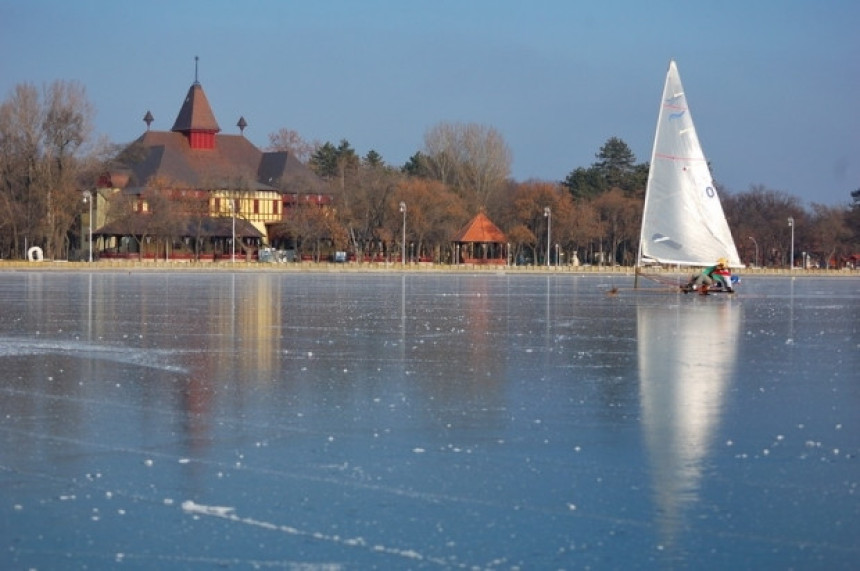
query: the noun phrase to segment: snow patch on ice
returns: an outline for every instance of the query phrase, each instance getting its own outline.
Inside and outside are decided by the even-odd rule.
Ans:
[[[174,352],[170,350],[161,350],[149,348],[147,350],[130,347],[102,345],[84,342],[77,340],[47,340],[12,337],[0,337],[0,357],[31,356],[54,354],[59,354],[82,359],[91,359],[109,361],[174,372],[188,372],[182,367],[173,365],[168,362],[169,358]]]
[[[381,544],[369,544],[365,538],[361,537],[346,538],[335,534],[329,534],[318,531],[303,530],[292,526],[273,523],[237,515],[234,507],[199,504],[190,500],[185,500],[181,505],[183,511],[196,517],[214,517],[224,519],[239,524],[247,525],[283,533],[288,535],[309,538],[319,541],[337,544],[344,546],[366,549],[377,553],[381,553],[417,561],[422,561],[449,568],[470,568],[473,567],[464,563],[450,561],[443,558],[426,556],[414,549],[392,547]]]
[[[223,506],[211,506],[199,504],[189,500],[182,503],[182,508],[184,512],[219,517],[231,517],[235,511],[235,508]]]

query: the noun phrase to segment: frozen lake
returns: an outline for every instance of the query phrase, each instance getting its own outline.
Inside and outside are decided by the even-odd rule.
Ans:
[[[632,277],[614,276],[463,274],[0,273],[0,535],[6,540],[0,562],[7,569],[147,568],[428,569],[680,569],[856,569],[860,552],[860,279],[745,278],[736,297],[606,291],[631,285]]]

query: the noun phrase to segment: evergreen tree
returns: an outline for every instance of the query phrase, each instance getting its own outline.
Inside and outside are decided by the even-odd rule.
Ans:
[[[371,149],[365,156],[363,159],[363,164],[368,167],[373,168],[384,167],[385,165],[381,155],[375,150]]]
[[[593,198],[615,188],[621,189],[629,196],[643,193],[647,182],[649,167],[648,163],[636,164],[634,155],[627,144],[620,138],[612,137],[603,145],[595,156],[597,160],[588,168],[578,167],[569,174],[562,183],[575,199],[584,199]]]
[[[408,176],[415,177],[421,177],[425,178],[429,176],[428,170],[426,165],[427,157],[418,151],[413,155],[411,156],[405,164],[401,167],[401,171]]]
[[[318,148],[311,156],[309,162],[310,168],[320,177],[329,179],[335,177],[338,173],[337,165],[338,151],[330,142],[327,142]]]
[[[350,144],[347,139],[342,139],[339,144],[336,150],[337,155],[338,159],[345,159],[349,162],[353,163],[357,161],[357,155],[355,151]]]
[[[328,142],[318,148],[311,156],[309,161],[309,165],[318,176],[328,179],[340,178],[343,180],[347,173],[355,170],[358,166],[360,161],[355,151],[346,139],[342,139],[337,147]]]
[[[599,171],[593,167],[587,169],[582,167],[578,167],[568,175],[562,183],[568,190],[574,199],[582,199],[591,198],[600,194],[606,190],[606,183],[605,179]]]
[[[599,160],[592,165],[603,175],[609,188],[616,187],[626,189],[629,177],[634,172],[635,156],[629,147],[621,138],[611,137],[601,148],[596,157]]]

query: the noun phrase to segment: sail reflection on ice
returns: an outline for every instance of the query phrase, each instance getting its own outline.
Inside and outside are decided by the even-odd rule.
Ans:
[[[646,447],[652,470],[654,499],[660,515],[659,523],[663,541],[671,544],[683,522],[686,511],[698,501],[703,469],[720,422],[725,395],[733,378],[737,355],[737,338],[741,315],[741,306],[733,304],[730,299],[702,299],[673,308],[662,306],[641,306],[637,307],[638,357],[642,424]]]

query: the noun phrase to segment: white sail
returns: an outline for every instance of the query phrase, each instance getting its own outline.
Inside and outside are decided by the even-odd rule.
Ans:
[[[647,260],[665,264],[703,266],[710,265],[723,256],[727,258],[730,266],[742,266],[692,120],[676,64],[671,60],[666,78],[652,153],[643,214],[638,265]]]

